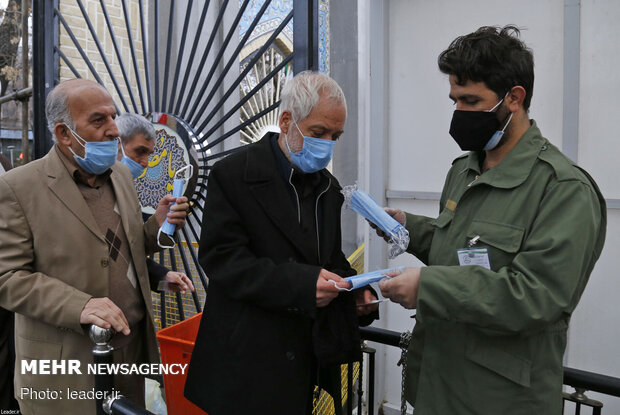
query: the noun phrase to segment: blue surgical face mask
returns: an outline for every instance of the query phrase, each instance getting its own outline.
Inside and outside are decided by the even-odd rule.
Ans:
[[[333,155],[333,149],[335,145],[335,141],[324,139],[311,137],[303,135],[296,122],[293,122],[304,140],[301,152],[295,153],[291,151],[288,141],[288,134],[286,134],[286,144],[293,163],[294,164],[305,173],[312,173],[324,169],[329,163]]]
[[[67,125],[66,126],[76,139],[77,142],[85,148],[85,157],[80,157],[74,152],[70,146],[69,149],[73,154],[75,159],[79,166],[87,172],[93,174],[98,175],[103,173],[111,167],[116,162],[118,151],[118,139],[102,141],[100,142],[89,142],[85,140],[74,131]]]
[[[391,216],[367,193],[357,188],[357,184],[344,187],[341,191],[345,199],[345,206],[350,209],[356,212],[383,231],[389,237],[388,248],[389,258],[392,259],[406,251],[410,241],[409,233],[406,228]]]
[[[126,156],[123,145],[121,143],[121,150],[123,154],[121,161],[124,164],[128,167],[131,173],[134,180],[136,179],[144,172],[145,168],[140,164],[127,156]]]

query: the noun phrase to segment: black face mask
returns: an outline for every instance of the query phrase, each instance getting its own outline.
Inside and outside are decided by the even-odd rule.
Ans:
[[[500,130],[501,125],[497,117],[497,113],[493,111],[496,108],[503,102],[503,98],[495,107],[488,111],[472,111],[454,110],[449,133],[463,151],[472,151],[491,150],[497,146],[506,128],[512,117],[512,113],[503,128]]]

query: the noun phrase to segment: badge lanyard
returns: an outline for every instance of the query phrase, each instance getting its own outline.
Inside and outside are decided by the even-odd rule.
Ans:
[[[476,246],[476,245],[480,239],[480,235],[477,235],[468,241],[468,248],[457,249],[457,254],[460,266],[476,265],[481,266],[487,269],[491,269],[488,253],[488,248],[485,246]]]

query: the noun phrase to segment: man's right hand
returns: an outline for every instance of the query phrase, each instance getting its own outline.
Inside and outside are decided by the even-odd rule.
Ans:
[[[333,299],[337,297],[340,291],[336,287],[332,281],[335,281],[340,288],[351,288],[351,284],[336,274],[321,268],[321,270],[317,280],[316,299],[316,307],[326,307]]]
[[[388,208],[384,208],[385,212],[393,218],[403,226],[405,226],[406,222],[406,217],[405,212],[399,209]],[[368,221],[370,225],[376,232],[378,236],[382,238],[389,243],[390,237],[386,234],[372,222]]]
[[[102,298],[91,298],[86,304],[80,316],[80,324],[93,324],[107,329],[112,328],[117,332],[121,332],[127,336],[130,332],[129,324],[122,311],[113,301],[106,297]]]

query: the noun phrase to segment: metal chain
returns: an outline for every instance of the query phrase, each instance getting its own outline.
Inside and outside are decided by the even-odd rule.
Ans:
[[[397,364],[398,366],[402,366],[401,393],[401,415],[406,415],[407,407],[407,402],[405,396],[405,382],[407,366],[407,353],[409,345],[411,338],[411,331],[406,331],[401,333],[399,345],[401,349],[401,355],[400,359]]]

